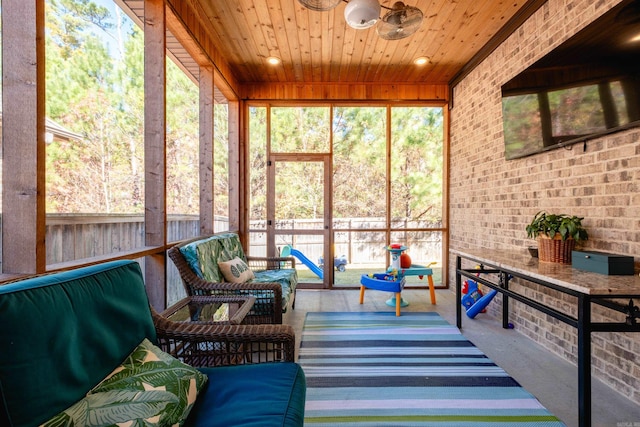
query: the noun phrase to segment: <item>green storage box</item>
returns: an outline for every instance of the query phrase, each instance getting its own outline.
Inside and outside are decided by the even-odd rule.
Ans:
[[[572,251],[572,267],[578,269],[608,275],[634,275],[634,258],[631,256],[627,256],[601,252],[593,251]]]

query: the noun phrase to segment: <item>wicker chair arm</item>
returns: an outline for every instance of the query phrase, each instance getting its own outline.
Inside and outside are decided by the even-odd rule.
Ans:
[[[275,294],[278,293],[281,300],[282,295],[282,286],[277,283],[268,282],[264,283],[258,282],[233,283],[227,282],[209,282],[199,278],[197,280],[191,281],[190,285],[200,290],[206,291],[210,291],[208,294],[213,294],[211,291],[237,291],[244,290],[253,291],[262,290],[271,291]],[[203,293],[197,293],[201,295],[206,295],[207,292]]]
[[[153,320],[155,325],[158,345],[165,351],[193,366],[213,366],[281,361],[294,361],[295,355],[295,334],[293,328],[289,325],[230,325],[211,322],[177,322],[169,320],[151,308]]]
[[[255,271],[267,270],[288,269],[295,269],[295,258],[291,257],[265,257],[247,256],[247,262],[250,268]]]

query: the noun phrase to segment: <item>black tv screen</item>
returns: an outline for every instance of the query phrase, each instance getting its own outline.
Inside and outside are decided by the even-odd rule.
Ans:
[[[506,159],[513,159],[591,139],[606,134],[640,125],[640,0],[625,0],[556,48],[524,71],[502,86],[502,100],[503,124]]]

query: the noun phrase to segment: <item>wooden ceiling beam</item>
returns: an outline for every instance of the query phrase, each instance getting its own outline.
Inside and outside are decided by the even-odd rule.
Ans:
[[[396,101],[407,100],[448,102],[448,85],[401,83],[396,84],[360,83],[310,83],[306,84],[296,83],[244,83],[242,87],[241,99],[248,100],[310,100],[353,101]]]

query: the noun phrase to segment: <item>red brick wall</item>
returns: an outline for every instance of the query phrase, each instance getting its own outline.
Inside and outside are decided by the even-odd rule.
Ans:
[[[501,109],[501,85],[616,4],[617,0],[550,0],[454,89],[450,136],[450,249],[461,249],[478,247],[505,248],[524,252],[533,241],[526,238],[525,226],[539,209],[581,216],[591,236],[585,248],[635,256],[637,271],[640,258],[640,129],[625,131],[587,142],[585,152],[580,144],[510,161],[505,161]],[[640,404],[640,357],[640,334],[621,334],[593,333],[594,375]],[[517,332],[525,334],[556,353],[575,362],[577,338],[574,329],[514,302],[512,306]],[[566,307],[567,303],[546,292],[530,290],[556,305]],[[456,277],[452,258],[449,277]],[[499,304],[492,304],[494,315]],[[602,314],[595,310],[594,319]]]

